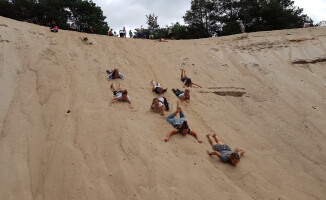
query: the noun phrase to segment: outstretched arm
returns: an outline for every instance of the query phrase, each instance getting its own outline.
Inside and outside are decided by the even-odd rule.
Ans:
[[[161,113],[163,117],[164,115],[164,111],[163,106],[159,109],[161,109]]]
[[[244,152],[246,151],[242,150],[237,153],[241,156],[242,156],[246,153]]]
[[[214,155],[218,157],[220,156],[220,153],[215,151],[211,152],[207,151],[207,152],[210,156]]]
[[[133,104],[131,100],[128,100],[129,106],[132,110],[133,108]]]
[[[195,136],[196,140],[200,143],[202,143],[202,142],[199,138],[197,133],[193,131],[190,131],[190,134],[194,136]]]
[[[194,85],[198,86],[199,88],[203,88],[201,86],[195,83],[191,83]]]
[[[118,99],[117,97],[113,97],[110,102],[109,105],[109,106],[113,106],[112,105],[115,100],[119,100]]]
[[[172,135],[177,133],[177,131],[178,130],[174,129],[173,130],[169,132],[164,140],[166,142],[168,142],[171,136]]]

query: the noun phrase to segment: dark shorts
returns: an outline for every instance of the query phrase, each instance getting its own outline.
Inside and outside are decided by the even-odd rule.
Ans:
[[[183,82],[187,81],[189,78],[185,77],[184,77],[180,80]]]
[[[219,152],[227,151],[231,151],[230,147],[226,144],[220,145],[221,144],[217,144],[213,146],[213,150]]]
[[[114,96],[115,96],[119,93],[122,93],[122,91],[113,91]]]

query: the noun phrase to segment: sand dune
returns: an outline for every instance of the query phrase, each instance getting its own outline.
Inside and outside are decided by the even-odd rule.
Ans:
[[[316,28],[250,33],[247,38],[237,35],[225,37],[162,43],[145,40],[110,38],[106,36],[92,35],[60,30],[57,34],[49,32],[48,28],[0,17],[0,130],[0,200],[87,199],[242,199],[326,199],[326,56],[326,28]],[[174,135],[167,144],[162,140],[172,127],[165,118],[149,110],[154,95],[151,91],[150,80],[159,80],[169,91],[166,95],[174,111],[177,99],[170,89],[183,87],[179,78],[181,66],[185,68],[188,76],[204,88],[191,88],[192,99],[189,104],[181,103],[191,129],[199,133],[203,143],[199,144],[192,136]],[[209,157],[205,151],[211,148],[205,136],[209,133],[216,133],[233,148],[239,147],[247,151],[237,167],[224,164],[217,158]],[[129,109],[127,103],[118,102],[108,106],[112,93],[104,70],[118,67],[125,76],[125,80],[113,80],[129,91],[129,95],[135,104],[135,109]],[[89,37],[94,45],[84,45],[80,39],[81,35]]]

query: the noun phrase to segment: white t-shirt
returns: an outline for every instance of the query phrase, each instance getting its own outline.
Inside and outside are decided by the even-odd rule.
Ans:
[[[117,97],[119,101],[130,101],[130,97],[128,95],[126,100],[122,99],[122,93],[121,92],[117,94],[116,97]]]
[[[163,105],[160,101],[158,107],[156,107],[153,103],[152,108],[154,109],[158,109],[162,107]]]
[[[188,99],[185,97],[185,93],[181,93],[179,96],[179,98],[183,97],[184,99]],[[189,96],[188,98],[190,98],[190,93]]]

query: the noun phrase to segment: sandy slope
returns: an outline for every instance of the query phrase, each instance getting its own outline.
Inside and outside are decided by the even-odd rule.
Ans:
[[[64,31],[54,34],[49,32],[47,28],[15,21],[0,17],[0,130],[0,200],[54,199],[215,199],[326,199],[326,61],[326,28],[316,28],[254,33],[241,40],[241,35],[217,38],[161,43],[151,41],[123,39]],[[205,88],[191,88],[192,101],[188,106],[182,104],[191,129],[197,131],[203,140],[202,144],[197,143],[193,137],[176,135],[167,143],[162,141],[172,126],[161,116],[148,110],[155,95],[151,92],[150,80],[158,80],[169,89],[182,87],[178,76],[183,63],[188,75]],[[216,132],[233,148],[237,147],[245,149],[247,153],[238,166],[234,167],[222,163],[216,158],[210,158],[206,152],[211,147],[204,135]],[[130,96],[135,103],[135,108],[131,111],[126,103],[115,103],[111,108],[107,102],[112,96],[104,70],[119,67],[127,79],[114,81],[129,90]],[[174,110],[177,99],[170,90],[166,96]],[[95,45],[83,45],[79,36],[89,36]],[[246,95],[233,97],[244,91]],[[225,94],[234,96],[221,96],[217,94]],[[67,114],[69,108],[72,112]]]

